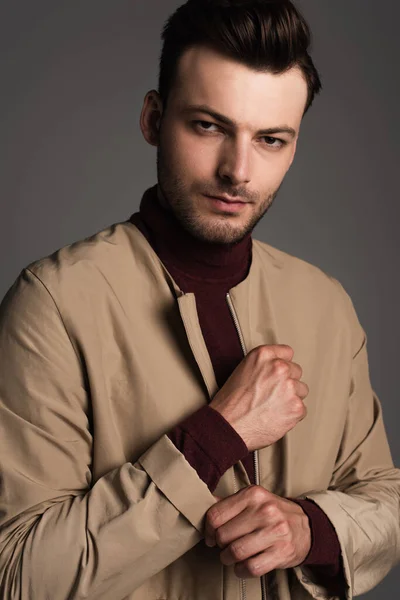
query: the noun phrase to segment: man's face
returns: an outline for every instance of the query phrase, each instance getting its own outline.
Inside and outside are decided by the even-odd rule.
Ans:
[[[158,193],[163,205],[172,210],[185,229],[197,238],[213,243],[233,243],[239,241],[252,230],[269,208],[294,157],[299,130],[307,99],[307,84],[297,67],[281,75],[255,71],[206,47],[197,46],[186,51],[179,61],[177,77],[169,95],[167,107],[162,114],[157,151]],[[225,200],[217,200],[214,196],[224,196]]]

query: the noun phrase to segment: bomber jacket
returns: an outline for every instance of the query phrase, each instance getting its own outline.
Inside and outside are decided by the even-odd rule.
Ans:
[[[197,239],[186,230],[168,207],[168,202],[161,198],[157,184],[144,192],[139,209],[130,219],[145,237],[182,291],[194,293],[200,326],[212,364],[219,389],[223,386],[234,369],[243,359],[243,350],[226,296],[230,288],[236,286],[247,276],[251,263],[251,232],[247,233],[237,244],[213,244]],[[254,453],[249,453],[246,445],[240,436],[219,413],[208,406],[203,406],[175,427],[167,434],[212,492],[227,469],[241,460],[251,482],[255,482]],[[313,575],[321,584],[338,593],[342,590],[344,581],[340,557],[340,546],[334,529],[323,511],[313,501],[294,499],[308,516],[312,542],[310,550],[303,563],[313,568]],[[264,468],[270,468],[269,487],[274,488],[274,479],[279,476],[279,462],[273,450],[270,457],[270,465],[264,464]]]
[[[1,304],[0,313],[0,534],[0,597],[10,600],[35,599],[158,600],[243,599],[244,584],[219,559],[218,549],[206,547],[203,540],[204,515],[215,500],[211,492],[169,438],[166,432],[209,401],[218,388],[199,324],[194,294],[183,293],[142,234],[129,220],[111,226],[86,239],[63,248],[23,269]],[[281,472],[277,494],[311,499],[324,511],[335,528],[341,547],[348,599],[375,586],[400,558],[399,514],[400,473],[393,465],[382,419],[380,403],[370,384],[365,336],[350,299],[339,283],[316,267],[253,238],[251,267],[246,278],[228,293],[246,352],[263,343],[291,344],[309,387],[306,418],[278,442]],[[304,600],[333,597],[314,581],[307,567],[275,571],[265,578],[268,598]],[[222,476],[214,493],[224,498],[250,482],[240,461]],[[260,600],[260,583],[257,578],[246,580],[246,599]],[[259,481],[263,486],[268,449],[258,451]]]

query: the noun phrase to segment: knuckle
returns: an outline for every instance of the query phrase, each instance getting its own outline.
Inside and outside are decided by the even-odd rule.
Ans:
[[[266,345],[262,345],[257,347],[252,351],[256,353],[256,359],[261,362],[264,362],[270,359],[274,356],[273,350],[270,346]]]
[[[256,504],[264,502],[266,494],[266,490],[260,486],[256,485],[252,485],[247,488],[246,492],[249,497],[249,499],[251,502]]]
[[[273,360],[273,368],[275,372],[276,375],[283,377],[288,375],[290,368],[288,363],[282,359],[278,358]]]
[[[262,516],[269,521],[274,520],[278,517],[279,513],[279,509],[274,503],[270,502],[262,505],[260,509]]]
[[[296,396],[297,386],[296,381],[293,379],[288,379],[286,383],[286,388],[288,393],[292,396]]]
[[[290,529],[289,524],[285,521],[280,521],[274,528],[274,532],[280,537],[288,537],[290,534]]]
[[[219,508],[216,506],[214,506],[209,509],[207,517],[209,522],[214,528],[218,527],[219,524],[220,514]]]
[[[294,350],[291,346],[286,344],[283,344],[279,347],[283,348],[289,357],[289,360],[293,360],[292,359],[294,355]]]
[[[299,418],[303,418],[305,415],[305,410],[306,410],[305,406],[303,402],[300,398],[296,397],[293,402],[292,409],[295,416]]]
[[[234,559],[241,561],[245,556],[245,550],[242,544],[237,542],[233,542],[230,546],[230,551]]]

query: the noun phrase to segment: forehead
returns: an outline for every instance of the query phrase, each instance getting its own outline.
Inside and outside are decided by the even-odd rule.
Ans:
[[[205,46],[196,46],[186,50],[180,58],[177,68],[176,80],[171,90],[170,99],[177,111],[190,104],[205,104],[224,115],[238,122],[247,121],[258,125],[262,119],[264,125],[274,121],[284,122],[294,127],[299,126],[303,115],[307,99],[307,84],[299,68],[293,68],[282,74],[276,75],[269,72],[258,72]]]

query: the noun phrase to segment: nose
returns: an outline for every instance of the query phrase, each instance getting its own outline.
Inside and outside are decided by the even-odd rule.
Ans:
[[[236,185],[240,184],[247,183],[251,180],[250,169],[250,153],[251,149],[245,140],[232,139],[230,140],[226,140],[221,149],[221,153],[218,168],[218,174],[221,179],[228,180],[232,184]]]

